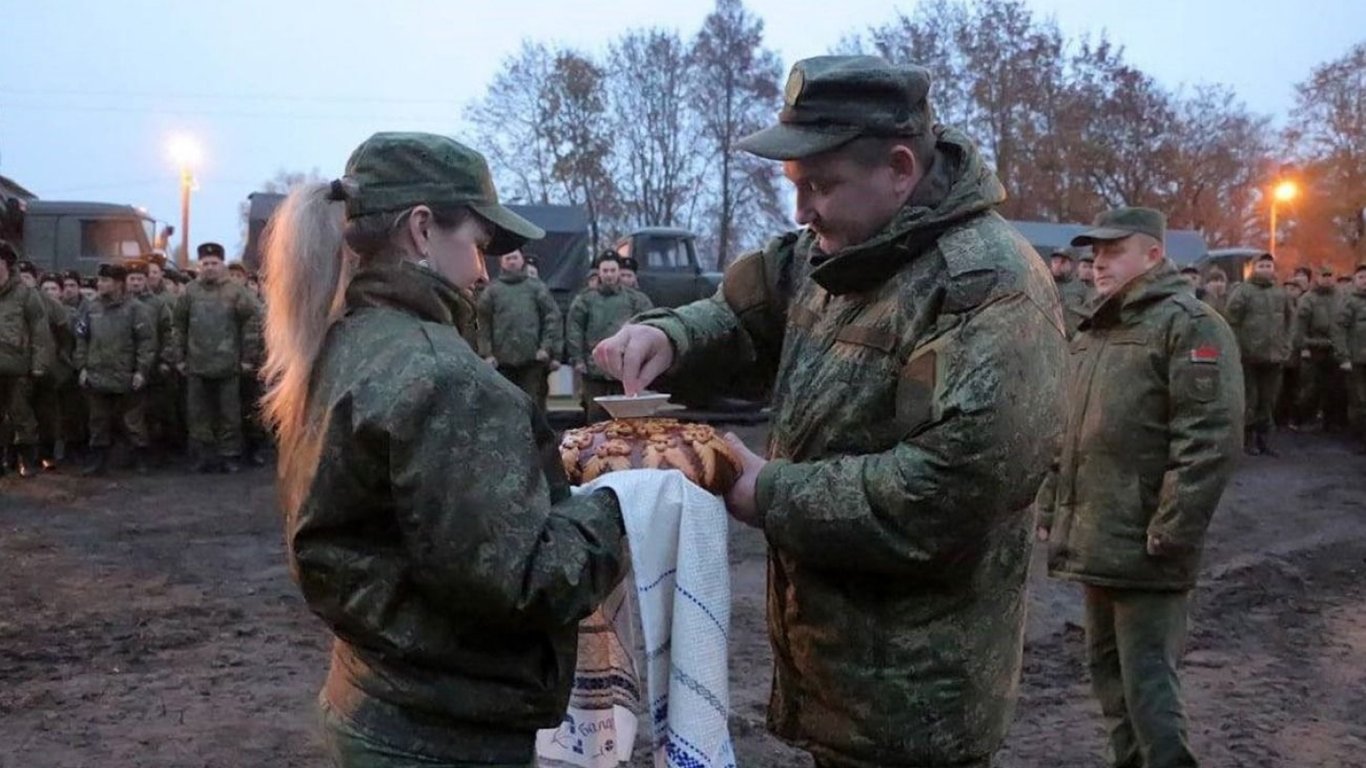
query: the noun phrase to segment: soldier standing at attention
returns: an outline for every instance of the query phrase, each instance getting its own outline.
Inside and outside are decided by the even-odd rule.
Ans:
[[[1074,334],[1082,319],[1087,316],[1090,293],[1089,287],[1079,281],[1074,275],[1075,255],[1069,248],[1059,248],[1054,250],[1050,257],[1050,269],[1060,296],[1069,337]]]
[[[504,376],[529,396],[542,412],[546,410],[549,372],[558,368],[563,341],[563,320],[549,289],[539,280],[528,276],[525,271],[526,266],[521,250],[514,250],[500,256],[500,268],[497,279],[481,294],[478,305],[479,352]]]
[[[782,162],[796,193],[796,221],[803,226],[732,262],[714,298],[648,314],[595,348],[595,359],[633,394],[660,375],[717,382],[746,367],[774,382],[769,461],[727,436],[745,471],[726,501],[733,517],[764,532],[769,546],[768,615],[775,669],[768,723],[775,735],[814,754],[817,766],[987,766],[1004,739],[1018,691],[1033,521],[1030,505],[1058,446],[1064,402],[1056,396],[1064,370],[1065,332],[1058,293],[1043,260],[994,209],[1006,198],[1002,186],[966,135],[934,123],[928,70],[865,56],[823,56],[797,62],[790,73],[778,124],[743,138],[740,149]]]
[[[151,310],[157,336],[156,363],[153,367],[147,395],[149,433],[154,444],[168,452],[184,450],[184,424],[180,416],[183,393],[179,375],[174,369],[176,350],[173,319],[176,296],[172,287],[175,282],[164,275],[165,255],[155,252],[145,256],[142,265],[146,275],[145,288],[138,296]],[[130,268],[129,285],[131,291],[137,286],[136,270]]]
[[[1217,266],[1208,269],[1204,276],[1204,286],[1205,292],[1202,300],[1217,311],[1222,316],[1226,316],[1226,305],[1228,298],[1228,279],[1226,273]],[[1271,281],[1274,287],[1274,271]]]
[[[61,301],[61,281],[59,275],[47,274],[39,281],[39,290],[43,300],[54,345],[53,364],[46,377],[34,380],[32,402],[39,429],[38,457],[43,470],[55,470],[58,465],[58,443],[62,442],[63,452],[70,452],[72,447],[65,429],[66,421],[65,412],[70,406],[62,400],[70,382],[74,379],[73,360],[75,345],[73,312]]]
[[[1300,358],[1301,379],[1300,420],[1302,425],[1311,425],[1322,412],[1324,430],[1331,430],[1334,426],[1330,421],[1333,376],[1338,366],[1332,344],[1333,328],[1336,311],[1336,292],[1331,268],[1324,267],[1311,292],[1307,292],[1299,301],[1295,321],[1293,346]]]
[[[1279,395],[1286,360],[1289,356],[1290,336],[1294,315],[1291,303],[1276,283],[1274,258],[1268,253],[1263,253],[1255,259],[1253,273],[1249,279],[1237,285],[1229,297],[1224,315],[1238,341],[1242,366],[1246,404],[1244,447],[1249,454],[1277,455],[1270,445],[1268,436],[1274,421],[1274,411]]]
[[[1180,269],[1180,276],[1188,283],[1190,292],[1198,298],[1204,300],[1205,292],[1200,273],[1198,269],[1192,266],[1187,266]]]
[[[1122,208],[1099,215],[1093,227],[1072,241],[1095,250],[1098,305],[1073,342],[1065,400],[1075,406],[1068,417],[1053,500],[1041,499],[1040,537],[1049,541],[1049,574],[1084,585],[1088,664],[1092,686],[1106,721],[1112,764],[1118,768],[1173,768],[1199,765],[1190,750],[1177,670],[1185,639],[1190,590],[1195,586],[1205,533],[1239,454],[1243,413],[1243,388],[1237,342],[1226,322],[1191,294],[1189,283],[1164,256],[1165,219],[1159,211],[1143,208]]]
[[[1292,314],[1290,329],[1290,348],[1286,356],[1284,376],[1277,406],[1276,419],[1277,426],[1293,430],[1299,429],[1300,357],[1293,347],[1294,341],[1295,317],[1299,301],[1304,293],[1301,282],[1295,278],[1284,282],[1282,286]]]
[[[82,280],[80,273],[75,270],[70,270],[62,274],[62,290],[61,301],[78,316],[85,308],[84,303],[84,298],[81,292]]]
[[[1353,290],[1344,297],[1337,318],[1335,333],[1336,354],[1348,378],[1349,395],[1352,408],[1351,420],[1359,442],[1358,453],[1366,453],[1366,265],[1358,265],[1353,276]]]
[[[187,420],[195,457],[194,472],[223,471],[233,473],[239,471],[243,445],[240,377],[251,372],[260,353],[259,321],[256,302],[243,287],[224,277],[224,248],[216,243],[203,243],[198,248],[200,277],[187,287],[173,311],[178,365],[187,382]]]
[[[239,379],[239,395],[242,413],[243,450],[246,462],[259,468],[267,463],[263,454],[269,438],[260,415],[261,383],[258,376],[260,359],[248,360],[250,367],[243,366],[243,374]],[[256,305],[256,313],[258,318],[263,316],[259,294],[251,285],[251,276],[241,262],[235,262],[227,266],[229,279],[244,290]]]
[[[1077,267],[1077,276],[1079,281],[1086,286],[1088,292],[1087,297],[1089,302],[1095,295],[1094,280],[1094,256],[1089,249],[1081,249],[1081,254],[1078,258]]]
[[[47,313],[42,299],[37,290],[28,287],[14,270],[18,259],[17,251],[7,242],[0,240],[0,439],[7,451],[12,447],[17,457],[18,472],[23,479],[35,476],[39,471],[36,445],[39,439],[37,422],[29,397],[31,382],[45,378],[53,366],[55,350]],[[0,462],[0,475],[6,471]]]
[[[600,284],[581,293],[570,306],[567,329],[569,359],[582,379],[583,401],[587,419],[591,423],[605,418],[606,412],[594,401],[596,397],[622,394],[621,384],[606,372],[593,360],[592,351],[597,344],[617,332],[634,316],[651,308],[650,302],[642,293],[624,288],[620,281],[620,257],[613,251],[608,250],[599,257],[595,268]]]
[[[89,417],[90,457],[82,475],[102,475],[107,469],[115,421],[132,447],[135,470],[140,474],[147,473],[146,452],[149,443],[146,424],[144,391],[156,360],[156,330],[151,310],[146,304],[127,295],[124,284],[129,272],[122,266],[107,264],[100,266],[97,283],[98,298],[76,325],[76,348],[74,358],[79,383],[86,395]]]

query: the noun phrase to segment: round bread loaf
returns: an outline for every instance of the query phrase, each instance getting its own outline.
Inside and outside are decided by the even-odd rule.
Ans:
[[[677,469],[695,484],[714,494],[725,495],[741,474],[740,465],[728,446],[712,427],[701,424],[684,423],[673,419],[624,419],[604,422],[566,432],[560,442],[560,451],[566,473],[571,483],[577,485],[588,483],[608,472],[632,469]]]

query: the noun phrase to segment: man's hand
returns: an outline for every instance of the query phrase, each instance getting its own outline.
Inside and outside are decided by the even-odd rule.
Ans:
[[[1351,372],[1352,368],[1352,363],[1349,361],[1345,361],[1341,363],[1340,368],[1343,371]]]
[[[1307,360],[1311,358],[1311,352],[1308,348],[1301,351],[1300,357]]]
[[[758,475],[768,462],[753,452],[733,433],[727,433],[724,439],[731,450],[741,464],[742,474],[730,491],[724,496],[729,513],[738,521],[752,527],[762,528],[763,524],[762,516],[757,508],[756,492]]]
[[[159,372],[164,376],[169,375],[171,371],[171,366],[166,363],[161,363],[158,368]]]
[[[574,369],[578,374],[582,375],[586,375],[588,370],[586,364],[577,361],[574,365]]]
[[[250,363],[240,363],[240,369],[242,373],[252,373],[253,369]]]
[[[674,364],[674,354],[672,345],[663,331],[651,326],[634,324],[625,326],[615,334],[599,343],[593,351],[594,360],[608,374],[622,382],[625,394],[632,396],[637,395]]]
[[[551,372],[558,371],[562,366],[560,361],[553,359],[549,361],[549,368]]]
[[[86,369],[81,369],[78,375],[78,385],[83,388],[87,386],[88,382],[88,373]]]
[[[535,356],[535,360],[542,363],[549,362],[550,356],[548,352],[544,350],[538,350]]]
[[[1040,542],[1048,542],[1050,535],[1050,529],[1042,526],[1036,527],[1036,539]]]
[[[176,370],[182,375],[186,375],[186,366],[184,362],[176,364]]]
[[[1161,538],[1155,535],[1150,533],[1147,538],[1147,554],[1154,557],[1160,557],[1169,553],[1169,548]]]
[[[143,376],[140,372],[135,372],[132,377],[132,389],[135,391],[140,391],[143,387],[145,383],[145,380]]]

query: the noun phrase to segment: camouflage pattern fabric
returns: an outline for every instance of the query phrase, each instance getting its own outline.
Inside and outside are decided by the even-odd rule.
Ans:
[[[89,420],[89,445],[93,448],[111,447],[113,428],[116,423],[133,448],[146,448],[149,443],[146,422],[146,397],[144,392],[117,393],[94,391],[86,391]]]
[[[104,296],[93,302],[88,312],[78,320],[75,330],[76,342],[74,364],[78,371],[85,371],[87,378],[85,386],[89,391],[119,394],[133,392],[133,375],[140,374],[145,382],[149,381],[156,355],[156,332],[150,309],[138,300],[126,296],[116,300]]]
[[[1313,352],[1324,353],[1331,357],[1333,328],[1336,311],[1336,290],[1331,286],[1318,286],[1301,297],[1297,306],[1293,338],[1293,346],[1296,352],[1307,349]]]
[[[1283,290],[1272,280],[1254,275],[1250,279],[1235,286],[1228,299],[1224,316],[1237,337],[1241,358],[1244,363],[1270,363],[1283,364],[1290,354],[1291,332],[1294,321],[1294,310]]]
[[[175,355],[176,362],[185,364],[185,375],[209,378],[216,378],[239,375],[243,364],[256,366],[261,358],[261,345],[258,304],[248,291],[230,280],[211,282],[201,279],[187,285],[173,312],[173,335],[177,348]]]
[[[644,321],[665,331],[678,352],[672,376],[725,380],[738,365],[763,370],[775,381],[769,463],[758,479],[758,501],[769,546],[768,618],[776,665],[768,725],[779,737],[811,751],[822,764],[870,766],[956,765],[984,761],[1002,744],[1015,702],[1021,661],[1026,574],[1031,552],[1031,498],[1048,467],[1063,415],[1057,393],[1064,366],[1065,337],[1058,295],[1042,259],[993,209],[1005,193],[965,135],[941,127],[932,169],[884,232],[833,255],[820,252],[809,232],[787,234],[730,265],[716,297],[679,308],[645,314]]]
[[[1090,286],[1072,276],[1056,281],[1064,313],[1064,317],[1069,338],[1074,335],[1082,320],[1088,316],[1093,292]]]
[[[1224,320],[1190,294],[1188,284],[1167,261],[1123,291],[1104,301],[1072,341],[1065,401],[1071,405],[1052,499],[1040,496],[1041,526],[1051,528],[1049,566],[1051,575],[1101,586],[1161,590],[1186,590],[1195,586],[1206,528],[1232,472],[1241,447],[1244,388],[1236,340]],[[1148,536],[1159,536],[1170,551],[1159,558],[1147,554]]]
[[[437,275],[410,264],[373,264],[358,272],[347,291],[347,314],[330,331],[314,371],[307,424],[315,425],[315,438],[293,455],[281,455],[279,483],[290,566],[308,605],[337,636],[323,698],[344,722],[384,743],[437,761],[522,764],[531,762],[536,730],[558,724],[567,704],[575,662],[577,626],[623,575],[623,523],[611,493],[571,497],[552,430],[531,403],[463,342],[459,290]]]
[[[244,443],[240,382],[238,376],[207,377],[191,375],[186,377],[186,405],[188,436],[198,450],[226,459],[235,459],[243,455]]]
[[[35,445],[39,439],[38,423],[32,408],[30,393],[31,378],[26,376],[8,376],[0,374],[0,448],[10,445],[25,446]]]
[[[1366,367],[1366,291],[1357,290],[1345,296],[1338,311],[1333,331],[1333,339],[1336,358],[1342,361],[1352,363],[1354,368],[1361,366]]]
[[[566,322],[567,352],[571,364],[585,364],[588,370],[586,377],[608,381],[608,375],[599,368],[592,358],[592,351],[598,343],[617,332],[634,316],[650,309],[652,305],[648,298],[640,291],[632,291],[624,286],[600,286],[595,289],[588,289],[579,294],[571,304]]]
[[[484,290],[478,301],[479,354],[494,357],[500,367],[516,368],[536,363],[537,352],[545,352],[550,359],[559,359],[563,345],[563,321],[549,289],[539,280],[522,274],[502,275]]]
[[[0,377],[43,377],[52,367],[55,350],[46,312],[40,292],[26,287],[17,274],[12,274],[8,282],[0,286]]]

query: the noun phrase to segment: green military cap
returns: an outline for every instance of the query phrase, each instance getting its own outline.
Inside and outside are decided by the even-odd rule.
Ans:
[[[496,230],[486,253],[498,255],[517,249],[528,240],[540,239],[546,234],[541,228],[501,205],[485,158],[478,152],[446,136],[425,133],[381,132],[372,136],[355,149],[346,165],[345,179],[333,183],[331,197],[345,201],[347,217],[352,219],[369,214],[399,211],[418,205],[441,206],[466,205],[495,226]]]
[[[1054,248],[1049,257],[1061,257],[1071,261],[1076,261],[1076,253],[1071,248],[1067,248]]]
[[[1135,234],[1144,234],[1164,243],[1166,222],[1165,217],[1161,212],[1150,208],[1134,207],[1124,207],[1101,213],[1095,219],[1091,228],[1084,231],[1071,240],[1071,246],[1089,246],[1096,242],[1120,240]]]
[[[804,158],[832,150],[862,136],[918,136],[931,130],[933,121],[928,99],[931,82],[929,70],[913,65],[894,65],[879,57],[867,56],[819,56],[798,61],[791,69],[784,92],[784,106],[779,115],[779,123],[744,137],[737,144],[740,149],[768,159],[787,160]]]
[[[1081,251],[1077,261],[1084,262],[1089,262],[1093,263],[1095,259],[1094,252],[1089,248],[1084,249],[1086,250]]]

